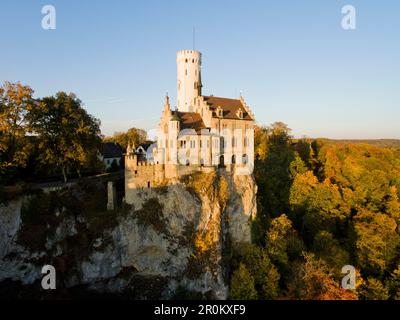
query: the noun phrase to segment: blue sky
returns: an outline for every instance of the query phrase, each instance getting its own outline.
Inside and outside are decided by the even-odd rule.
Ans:
[[[60,90],[76,93],[84,103],[87,110],[101,120],[103,133],[108,134],[134,126],[146,129],[154,128],[160,118],[165,92],[169,92],[172,103],[176,104],[176,69],[175,54],[178,49],[192,49],[192,28],[196,27],[196,48],[203,53],[203,93],[236,98],[241,92],[253,111],[259,124],[269,124],[275,121],[283,121],[291,127],[295,136],[342,138],[400,138],[400,1],[317,0],[241,1],[130,1],[2,0],[0,4],[0,81],[20,81],[31,86],[38,97],[51,95]],[[346,31],[341,28],[341,7],[348,3],[357,9],[357,30]],[[41,8],[47,4],[54,5],[57,11],[57,29],[45,31],[41,27]]]

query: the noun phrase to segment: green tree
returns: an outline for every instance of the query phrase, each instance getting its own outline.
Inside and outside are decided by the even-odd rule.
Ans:
[[[254,286],[254,279],[247,269],[244,264],[240,263],[239,268],[233,273],[231,281],[230,292],[230,298],[236,300],[253,300],[257,299],[257,292]]]
[[[313,243],[312,248],[316,255],[321,258],[334,270],[335,270],[334,274],[337,276],[341,276],[341,268],[346,265],[350,264],[350,256],[348,252],[344,250],[338,240],[334,238],[330,232],[324,231],[319,231],[315,237]]]
[[[250,273],[254,280],[256,290],[258,294],[258,299],[272,299],[276,298],[279,294],[279,285],[280,275],[276,267],[272,263],[268,255],[267,251],[257,246],[253,245],[246,245],[242,247],[240,254],[240,262],[244,264],[247,269]]]
[[[43,165],[49,165],[58,167],[61,171],[66,183],[68,172],[73,169],[81,176],[81,169],[91,161],[96,155],[101,141],[100,128],[100,121],[89,114],[83,108],[80,100],[73,94],[68,94],[64,92],[60,92],[53,96],[44,98],[33,108],[29,114],[30,125],[34,133],[38,134],[40,152],[40,160]]]
[[[258,194],[258,201],[257,234],[256,238],[261,244],[265,239],[265,233],[270,218],[278,216],[283,212],[289,212],[289,192],[292,181],[292,177],[290,172],[289,167],[295,156],[291,143],[290,129],[284,123],[278,122],[267,128],[261,128],[257,135],[255,149],[259,155],[255,165],[254,175],[260,190]]]
[[[282,215],[272,220],[270,227],[267,232],[266,249],[273,262],[277,265],[284,269],[287,264],[289,263],[289,259],[299,258],[303,249],[303,244],[293,227],[292,222],[284,213]]]

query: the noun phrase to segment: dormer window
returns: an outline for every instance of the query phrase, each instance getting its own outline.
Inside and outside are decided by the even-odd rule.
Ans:
[[[239,119],[243,119],[243,112],[241,108],[239,108],[237,112],[237,116]]]
[[[218,117],[222,118],[223,116],[223,109],[219,106],[218,105],[216,112],[217,117]]]

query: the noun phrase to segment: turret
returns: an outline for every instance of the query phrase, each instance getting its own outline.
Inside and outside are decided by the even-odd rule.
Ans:
[[[191,50],[182,50],[177,52],[177,74],[178,104],[178,110],[182,112],[194,112],[194,101],[196,97],[201,96],[201,90],[202,86],[201,79],[201,54],[199,51]]]
[[[164,114],[167,116],[171,116],[172,114],[170,107],[168,92],[165,97],[164,108]]]

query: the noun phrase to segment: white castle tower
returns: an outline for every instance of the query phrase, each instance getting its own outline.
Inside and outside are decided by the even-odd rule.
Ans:
[[[201,95],[201,90],[202,86],[201,79],[201,54],[199,51],[191,50],[182,50],[177,52],[177,76],[178,84],[177,82],[178,99],[177,103],[179,111],[184,112],[194,112],[194,99]]]

